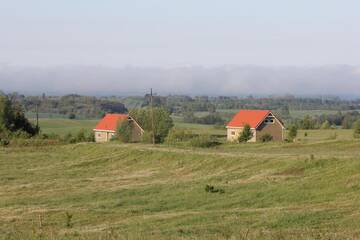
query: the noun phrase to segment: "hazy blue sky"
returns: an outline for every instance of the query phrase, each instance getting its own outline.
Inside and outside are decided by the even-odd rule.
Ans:
[[[210,66],[228,64],[288,65],[314,65],[341,64],[360,65],[360,0],[200,0],[85,0],[0,0],[0,65],[48,66],[53,65],[100,65],[121,67],[126,65],[145,66],[162,66],[166,67],[190,65],[201,65]]]

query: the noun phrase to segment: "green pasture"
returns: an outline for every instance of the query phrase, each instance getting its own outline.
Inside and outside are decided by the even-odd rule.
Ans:
[[[90,130],[94,129],[98,120],[81,120],[75,119],[55,118],[40,118],[39,121],[39,125],[42,133],[49,134],[53,133],[56,134],[60,135],[64,135],[68,133],[76,133],[80,130],[83,129]],[[32,119],[32,122],[35,123],[35,119]]]
[[[266,239],[360,239],[360,141],[350,140],[315,140],[311,142],[252,144],[226,144],[210,149],[177,148],[164,145],[123,144],[115,142],[100,144],[80,144],[57,146],[0,148],[0,239]],[[311,132],[308,138],[316,136],[315,132]]]

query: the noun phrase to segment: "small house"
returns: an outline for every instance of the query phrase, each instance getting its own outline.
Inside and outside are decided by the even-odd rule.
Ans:
[[[264,135],[270,135],[273,141],[284,141],[285,128],[283,122],[277,117],[269,110],[240,110],[226,126],[227,130],[227,141],[237,141],[245,125],[248,124],[253,132],[253,137],[248,142],[256,142],[261,140]]]
[[[99,121],[96,126],[93,130],[95,134],[95,141],[98,142],[106,142],[111,140],[116,134],[117,129],[120,123],[121,125],[122,121],[129,121],[130,124],[132,128],[131,135],[131,141],[134,142],[139,142],[141,139],[144,132],[144,131],[141,127],[132,117],[127,114],[106,114],[104,118]]]

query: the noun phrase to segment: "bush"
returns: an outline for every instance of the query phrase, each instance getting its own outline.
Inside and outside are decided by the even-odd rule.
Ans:
[[[0,146],[7,146],[11,143],[10,142],[8,139],[4,139],[0,138]]]
[[[71,143],[69,144],[73,143],[76,143],[76,139],[71,133],[67,133],[62,139],[62,141],[66,143]]]
[[[190,140],[190,146],[193,147],[204,148],[208,148],[216,146],[220,144],[215,138],[208,135],[200,135],[195,137]]]
[[[298,130],[296,125],[291,125],[288,130],[288,140],[290,141],[294,141],[297,135],[297,130]]]
[[[76,119],[76,115],[74,113],[70,113],[68,117],[70,119]]]
[[[168,135],[165,140],[165,143],[170,144],[175,144],[180,142],[184,142],[189,140],[194,136],[192,132],[191,131],[187,131],[183,129],[176,129],[174,128],[169,131]]]
[[[60,138],[61,141],[65,143],[70,143],[70,144],[82,142],[94,142],[95,140],[95,136],[93,132],[94,131],[83,129],[82,129],[74,135],[71,133],[67,133],[64,137]]]
[[[241,142],[247,142],[253,137],[253,133],[251,129],[249,124],[245,124],[243,128],[243,130],[239,136],[238,141]]]
[[[222,189],[218,188],[218,189],[211,185],[206,185],[205,190],[206,192],[211,193],[218,193],[222,194],[226,192]]]
[[[123,121],[121,121],[117,129],[117,133],[116,136],[120,141],[124,143],[128,143],[131,142],[132,130],[133,129],[131,123],[129,121],[125,120]]]
[[[145,131],[142,136],[142,142],[145,143],[152,143],[153,137],[153,133],[150,131]]]
[[[321,129],[330,129],[331,127],[331,125],[329,121],[327,120],[321,125]]]
[[[72,228],[73,226],[72,220],[73,216],[73,215],[68,212],[66,212],[65,215],[66,219],[65,222],[65,226],[69,228]]]
[[[261,142],[269,142],[273,140],[273,136],[269,134],[265,134],[261,136],[260,139]]]
[[[354,138],[360,138],[360,119],[358,120],[354,123]]]

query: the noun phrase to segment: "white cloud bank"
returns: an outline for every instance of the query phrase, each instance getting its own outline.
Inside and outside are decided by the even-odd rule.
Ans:
[[[0,89],[8,92],[15,91],[28,94],[48,93],[57,94],[64,94],[73,93],[99,95],[111,94],[120,95],[142,95],[152,88],[158,93],[167,94],[197,94],[220,95],[246,95],[250,94],[259,95],[279,94],[312,95],[317,94],[350,96],[360,96],[360,67],[341,65],[331,65],[316,67],[273,67],[251,66],[226,66],[209,68],[199,67],[158,68],[140,68],[132,67],[124,68],[94,67],[80,67],[76,66],[45,68],[0,67]]]

